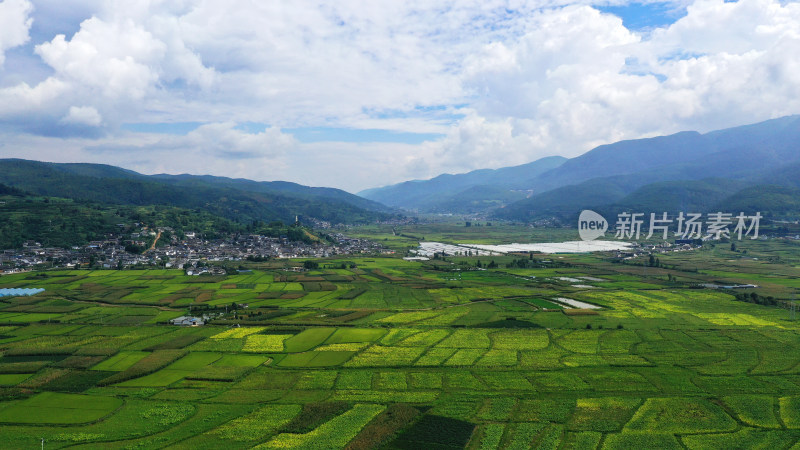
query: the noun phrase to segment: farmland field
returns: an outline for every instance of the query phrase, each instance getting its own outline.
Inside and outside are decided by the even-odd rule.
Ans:
[[[301,270],[302,261],[242,262],[252,272],[196,278],[175,270],[61,270],[0,276],[0,288],[37,288],[45,290],[31,297],[0,298],[0,448],[39,448],[44,437],[46,447],[119,448],[316,448],[323,443],[332,448],[641,448],[788,448],[800,442],[800,324],[787,309],[800,286],[800,256],[792,245],[769,241],[743,242],[735,253],[722,245],[659,255],[660,267],[649,266],[643,258],[616,262],[607,254],[446,257],[421,262],[386,256],[318,259],[319,269]],[[541,232],[505,226],[466,231],[440,225],[407,229],[404,234],[457,243],[544,242]],[[371,225],[354,231],[358,235],[383,239],[399,251],[414,240]],[[174,327],[168,320],[183,315],[207,316],[208,324],[198,327]],[[710,289],[702,284],[757,284],[758,288],[738,290]],[[559,298],[594,305],[598,309],[576,308]]]

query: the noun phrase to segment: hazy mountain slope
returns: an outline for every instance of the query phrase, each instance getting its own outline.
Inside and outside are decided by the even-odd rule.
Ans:
[[[530,164],[493,170],[481,170],[459,175],[442,175],[427,181],[411,181],[391,186],[363,191],[360,195],[392,206],[436,212],[468,212],[495,207],[504,207],[496,213],[502,217],[519,219],[530,216],[532,212],[560,210],[601,200],[614,202],[650,183],[674,180],[700,180],[712,177],[740,180],[756,180],[758,174],[768,174],[791,162],[800,161],[800,116],[790,116],[759,123],[705,133],[686,131],[667,136],[622,141],[600,146],[569,160],[543,159]],[[521,191],[514,194],[511,190],[530,191],[535,195],[526,195],[515,203],[508,204],[512,199],[523,197]],[[790,170],[773,175],[786,180],[793,179]],[[554,164],[553,168],[542,170],[546,164]],[[583,185],[590,180],[604,180]]]
[[[558,168],[542,175],[537,181],[538,185],[557,184],[590,176],[592,164],[599,168],[597,178],[549,190],[509,205],[495,213],[500,217],[515,220],[525,220],[550,216],[578,215],[580,205],[591,205],[595,208],[619,207],[624,208],[641,205],[665,205],[681,206],[668,201],[675,200],[674,191],[684,185],[684,190],[683,205],[700,205],[699,197],[712,194],[705,183],[691,184],[691,180],[702,180],[711,177],[726,179],[730,189],[745,187],[744,181],[759,184],[783,184],[789,186],[800,186],[800,177],[797,170],[800,166],[800,116],[793,116],[714,132],[705,135],[679,133],[663,139],[637,140],[600,147],[565,163]],[[635,172],[609,177],[604,174],[616,164],[622,168],[612,169],[622,173],[633,167],[648,167]],[[624,197],[645,186],[674,180],[674,183],[651,186],[628,198]],[[639,155],[637,163],[627,164],[633,154]],[[724,191],[713,195],[717,201],[723,200]],[[687,149],[691,142],[698,146],[694,153]],[[650,166],[650,157],[661,165]],[[648,145],[653,145],[652,153],[648,153]]]
[[[791,163],[785,164],[779,167],[757,172],[750,176],[748,180],[754,183],[765,184],[770,184],[796,187],[800,188],[800,162],[795,162]]]
[[[689,131],[661,137],[623,141],[598,147],[568,161],[557,168],[543,174],[536,179],[531,187],[540,191],[599,177],[628,174],[660,173],[659,179],[691,179],[725,175],[743,176],[754,171],[800,159],[800,116],[789,116],[759,123],[710,132],[705,134]]]
[[[608,177],[591,180],[575,185],[561,187],[517,202],[495,211],[495,216],[507,220],[531,221],[539,219],[556,218],[563,220],[577,218],[581,210],[595,208],[599,205],[609,205],[623,198],[627,193],[625,180],[617,177]]]
[[[635,212],[656,213],[682,211],[689,212],[708,211],[726,199],[733,193],[737,192],[747,186],[746,182],[735,180],[714,178],[703,180],[677,181],[670,181],[654,183],[643,186],[620,200],[612,207],[617,210],[626,210]]]
[[[426,211],[439,212],[476,213],[504,206],[505,205],[525,198],[529,196],[529,191],[511,190],[506,187],[502,187],[489,185],[480,185],[470,187],[456,194],[447,196],[442,199],[434,198],[424,204]]]
[[[435,208],[437,204],[463,200],[468,202],[474,199],[468,197],[470,188],[481,186],[493,186],[501,189],[500,192],[523,188],[528,182],[543,173],[561,165],[567,159],[559,156],[553,156],[540,159],[529,164],[498,169],[482,169],[463,174],[443,174],[429,180],[415,180],[389,186],[362,191],[357,195],[391,206],[425,210],[431,208]],[[482,200],[480,197],[473,200]]]
[[[648,214],[691,212],[709,213],[718,211],[735,215],[742,211],[750,215],[760,211],[766,217],[772,216],[781,217],[793,214],[800,214],[800,188],[792,186],[781,186],[762,184],[753,184],[740,180],[714,178],[703,180],[683,180],[659,182],[645,185],[626,195],[622,183],[609,178],[591,180],[580,184],[556,189],[532,198],[538,205],[527,209],[519,207],[501,209],[496,212],[497,217],[511,220],[530,221],[545,219],[555,219],[562,223],[573,224],[583,209],[592,209],[611,219],[623,211]]]
[[[580,156],[570,159],[557,168],[547,172],[533,180],[531,188],[541,191],[578,183],[595,178],[631,174],[662,166],[691,161],[717,151],[717,147],[698,132],[681,132],[674,135],[625,141],[599,146]]]

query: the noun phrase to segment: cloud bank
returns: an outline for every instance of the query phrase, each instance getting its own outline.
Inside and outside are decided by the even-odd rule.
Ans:
[[[206,173],[266,180],[280,179],[355,190],[443,173],[519,164],[553,154],[576,156],[599,144],[690,129],[706,131],[800,112],[800,3],[767,0],[673,2],[666,10],[678,12],[661,27],[640,29],[626,24],[627,17],[602,12],[609,2],[533,1],[343,1],[324,6],[311,1],[261,2],[238,0],[223,3],[199,0],[135,2],[112,1],[75,3],[72,15],[64,13],[70,2],[3,0],[0,9],[0,156],[61,161],[107,162],[146,172]],[[378,129],[435,136],[423,142],[301,142],[292,132],[313,127],[352,131]],[[190,131],[170,132],[170,125],[196,124]],[[652,13],[664,14],[663,2]],[[615,1],[616,11],[627,4]]]

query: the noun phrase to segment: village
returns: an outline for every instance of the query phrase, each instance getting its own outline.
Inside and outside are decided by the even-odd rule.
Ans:
[[[311,244],[299,241],[290,241],[286,236],[274,237],[252,234],[237,234],[218,239],[205,239],[197,233],[187,232],[180,239],[167,227],[124,235],[108,235],[105,240],[92,241],[83,246],[75,246],[71,248],[44,247],[38,242],[30,241],[23,244],[22,248],[3,250],[0,254],[0,266],[3,275],[45,268],[82,268],[115,269],[145,267],[183,268],[189,276],[223,270],[213,262],[250,260],[259,261],[275,258],[327,257],[337,255],[374,254],[393,253],[374,241],[349,237],[340,233],[328,233],[329,241],[320,241]],[[153,245],[140,252],[130,250],[145,245],[146,236],[161,236],[162,232],[170,237],[157,245]]]

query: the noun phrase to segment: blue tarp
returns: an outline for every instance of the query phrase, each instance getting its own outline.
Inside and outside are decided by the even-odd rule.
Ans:
[[[0,297],[13,296],[28,296],[36,294],[44,291],[46,289],[36,288],[4,288],[0,290]]]

